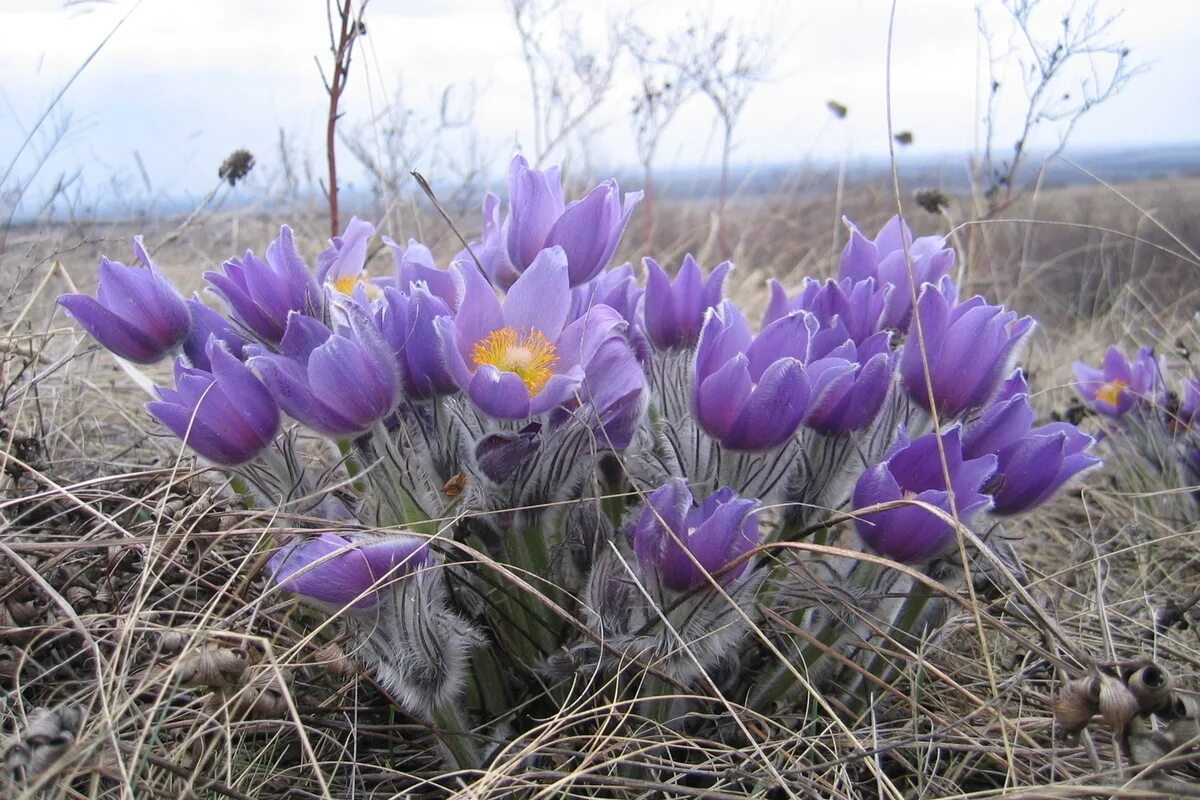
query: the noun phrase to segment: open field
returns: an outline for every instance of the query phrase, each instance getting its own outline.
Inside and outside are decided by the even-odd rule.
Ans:
[[[947,624],[934,636],[880,648],[904,665],[866,708],[844,719],[812,713],[818,699],[803,696],[770,715],[744,713],[740,731],[695,739],[589,686],[553,713],[536,706],[478,734],[495,752],[486,770],[442,774],[431,726],[405,712],[315,616],[269,584],[263,568],[278,536],[305,527],[306,521],[246,507],[222,475],[199,464],[142,409],[149,382],[170,383],[170,367],[123,368],[53,305],[61,291],[94,291],[99,255],[126,261],[132,235],[142,233],[150,252],[186,297],[204,287],[202,272],[251,247],[259,253],[287,221],[309,264],[324,245],[327,220],[311,209],[290,219],[267,213],[203,214],[192,220],[109,221],[13,228],[0,255],[4,461],[0,538],[0,709],[10,768],[29,780],[3,787],[13,797],[117,797],[132,783],[137,797],[740,797],[1039,798],[1200,796],[1199,728],[1181,739],[1139,737],[1136,766],[1121,757],[1112,733],[1099,723],[1075,735],[1056,728],[1052,703],[1086,663],[1156,659],[1186,698],[1200,692],[1200,619],[1193,604],[1200,577],[1200,535],[1189,492],[1146,473],[1136,495],[1107,466],[1005,532],[1018,540],[1020,588],[987,579],[946,606]],[[917,235],[950,232],[964,297],[976,292],[1039,320],[1020,361],[1040,390],[1034,402],[1042,418],[1069,408],[1072,361],[1097,362],[1108,347],[1153,344],[1181,373],[1195,375],[1200,354],[1200,178],[1181,177],[1109,188],[1093,185],[1032,191],[994,220],[979,223],[967,197],[953,196],[941,215],[919,210],[906,187],[903,208]],[[805,276],[831,277],[846,239],[842,214],[872,232],[897,211],[888,185],[812,195],[798,178],[784,192],[733,198],[730,209],[734,270],[727,288],[757,320],[771,276],[794,288]],[[708,204],[669,199],[660,202],[654,243],[636,216],[614,263],[648,254],[674,267],[686,252],[711,267],[718,247]],[[391,212],[380,229],[397,240],[419,237],[444,264],[459,248],[441,220],[416,201]],[[391,270],[391,255],[376,242],[367,268],[377,275]],[[479,233],[475,217],[458,221],[468,239]],[[1172,624],[1162,624],[1162,612],[1182,608]],[[731,713],[714,700],[703,713]]]

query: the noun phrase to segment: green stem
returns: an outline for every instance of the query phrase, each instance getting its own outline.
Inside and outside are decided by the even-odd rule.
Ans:
[[[434,732],[445,751],[444,755],[452,768],[460,770],[476,769],[479,765],[479,753],[473,742],[468,738],[462,714],[459,708],[452,704],[434,707],[433,716]]]

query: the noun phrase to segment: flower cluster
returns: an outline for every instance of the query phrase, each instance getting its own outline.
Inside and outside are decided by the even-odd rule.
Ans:
[[[837,279],[804,281],[794,295],[772,280],[766,313],[757,327],[725,291],[728,261],[707,272],[690,254],[677,266],[645,258],[643,283],[634,264],[610,264],[640,194],[621,195],[614,180],[568,202],[555,169],[539,172],[518,156],[510,165],[507,209],[491,194],[484,200],[481,238],[441,267],[428,247],[384,239],[392,264],[367,263],[374,226],[356,218],[309,266],[285,226],[261,259],[251,251],[204,275],[225,313],[180,296],[135,240],[136,267],[102,261],[97,296],[65,295],[59,302],[100,344],[122,358],[148,364],[175,352],[175,384],[147,409],[202,459],[240,476],[261,503],[296,504],[319,522],[310,536],[288,541],[268,565],[276,585],[347,621],[383,679],[414,712],[433,718],[459,711],[473,651],[491,646],[514,677],[502,692],[475,685],[473,715],[498,715],[534,683],[519,676],[568,669],[594,675],[633,660],[688,682],[755,643],[743,635],[761,608],[785,608],[793,624],[825,625],[814,640],[835,641],[845,632],[826,614],[807,615],[793,573],[765,553],[813,535],[925,569],[977,537],[959,536],[967,528],[993,531],[1005,516],[1032,510],[1097,461],[1091,438],[1066,421],[1038,425],[1016,357],[1034,322],[976,296],[961,300],[950,276],[956,256],[941,237],[918,237],[896,216],[871,240],[851,224]],[[1111,352],[1103,371],[1079,368],[1084,395],[1102,413],[1122,415],[1155,392],[1161,375],[1147,355],[1131,365]],[[812,555],[830,582],[872,589],[861,566]],[[1176,406],[1176,426],[1195,429],[1200,385],[1191,383]]]

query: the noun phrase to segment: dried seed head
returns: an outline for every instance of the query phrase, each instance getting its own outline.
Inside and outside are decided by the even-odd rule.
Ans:
[[[1140,714],[1155,713],[1169,708],[1172,697],[1174,683],[1171,675],[1156,664],[1148,664],[1133,672],[1128,679],[1128,688],[1137,699]]]
[[[1100,714],[1114,733],[1121,731],[1139,712],[1139,703],[1137,697],[1119,678],[1104,672],[1098,674],[1099,691],[1098,700]]]
[[[318,649],[313,656],[314,664],[320,666],[331,676],[340,678],[349,677],[354,674],[357,670],[354,664],[339,645],[334,642],[329,642]]]
[[[27,728],[5,750],[3,758],[6,769],[14,782],[19,784],[33,781],[66,752],[74,744],[83,713],[77,708],[70,706],[52,710],[40,708],[35,711]]]
[[[1084,729],[1099,710],[1099,699],[1098,684],[1092,676],[1067,681],[1058,697],[1053,704],[1053,711],[1056,722],[1067,732],[1076,732]]]
[[[212,688],[229,688],[240,684],[249,665],[249,652],[241,647],[231,647],[209,642],[185,654],[178,662],[178,675],[183,684],[198,686],[206,686]]]
[[[158,633],[157,640],[159,649],[165,654],[173,654],[181,652],[187,644],[190,638],[189,634],[185,632],[176,630],[165,630]]]
[[[246,177],[255,165],[254,156],[246,149],[236,149],[221,164],[218,171],[219,178],[228,182],[230,186],[234,186],[241,180]]]

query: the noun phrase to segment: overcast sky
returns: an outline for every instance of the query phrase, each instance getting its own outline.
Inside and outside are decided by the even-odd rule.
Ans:
[[[281,127],[299,159],[322,171],[325,99],[314,58],[329,62],[324,0],[126,0],[65,6],[61,0],[0,0],[0,171],[69,77],[124,15],[130,16],[68,90],[58,110],[16,165],[14,179],[28,178],[45,148],[47,130],[65,129],[64,137],[36,178],[34,188],[43,192],[61,175],[80,170],[90,192],[149,192],[136,164],[139,157],[154,194],[200,197],[214,186],[216,166],[234,148],[246,147],[268,171],[278,164],[277,143]],[[739,127],[735,160],[748,164],[881,156],[887,153],[886,52],[890,3],[883,0],[712,0],[706,4],[679,0],[564,0],[593,41],[601,41],[609,17],[631,11],[644,26],[659,33],[679,28],[698,12],[772,33],[775,56],[770,79],[755,90]],[[367,13],[368,34],[362,42],[343,107],[345,131],[365,131],[401,88],[413,112],[428,114],[447,85],[473,86],[476,94],[474,135],[498,175],[515,147],[532,147],[529,89],[507,0],[372,0]],[[1071,139],[1076,149],[1197,142],[1200,137],[1200,3],[1193,0],[1098,0],[1105,12],[1124,11],[1112,29],[1150,69],[1080,124]],[[977,142],[980,86],[987,86],[987,55],[977,35],[975,3],[970,0],[899,0],[893,46],[891,102],[895,128],[915,132],[912,154],[969,151]],[[658,162],[664,167],[714,163],[719,153],[711,109],[697,97],[683,111],[667,133]],[[597,117],[589,160],[599,168],[636,163],[627,115],[633,86],[624,76]],[[851,109],[846,120],[835,120],[824,104],[833,97]],[[348,180],[361,182],[361,172],[346,153],[341,160]],[[1003,110],[1009,128],[1016,122],[1014,105]],[[1004,90],[1016,85],[1010,72]],[[1070,3],[1045,0],[1062,9]]]

